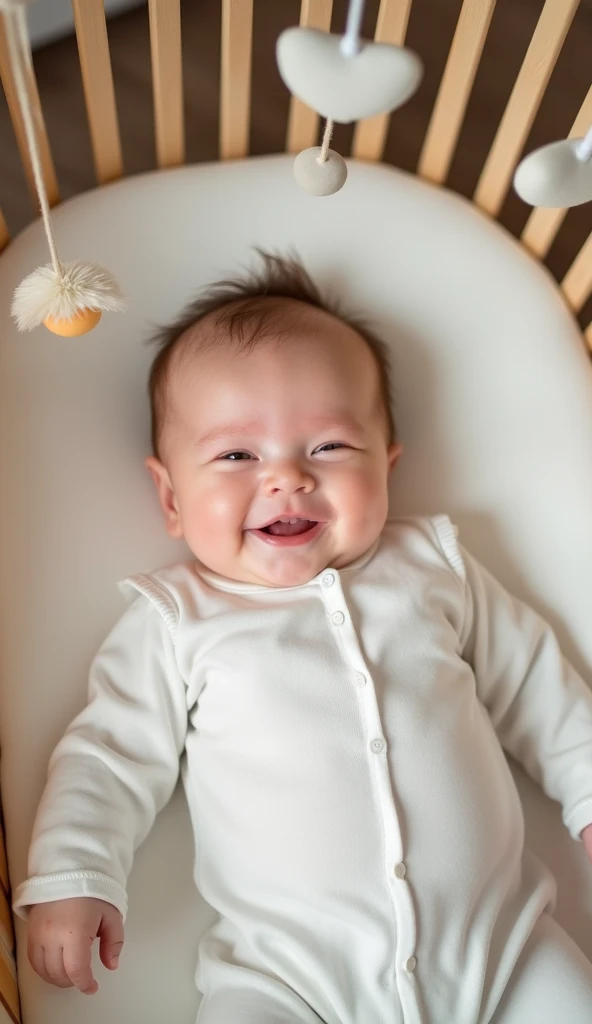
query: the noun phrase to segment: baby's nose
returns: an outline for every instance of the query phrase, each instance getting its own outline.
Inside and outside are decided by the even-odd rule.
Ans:
[[[304,467],[293,461],[287,461],[272,467],[266,479],[266,493],[270,495],[282,492],[288,494],[300,492],[309,493],[313,490],[315,485],[313,477],[308,473]]]

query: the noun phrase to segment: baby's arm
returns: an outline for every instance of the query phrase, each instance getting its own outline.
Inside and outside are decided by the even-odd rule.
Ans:
[[[562,804],[564,823],[574,838],[579,839],[584,828],[592,823],[592,692],[562,655],[556,636],[548,624],[529,607],[508,593],[499,582],[469,555],[462,551],[466,574],[466,617],[462,635],[463,655],[474,667],[479,698],[486,707],[504,748],[517,758],[548,795]],[[588,853],[592,849],[587,836]]]
[[[56,959],[63,922],[71,920],[76,943],[86,942],[89,948],[95,936],[107,931],[110,943],[126,915],[126,885],[135,849],[147,835],[159,810],[168,802],[176,782],[186,734],[187,715],[185,687],[177,667],[173,641],[159,611],[144,596],[138,596],[115,626],[91,665],[88,704],[69,727],[50,759],[48,780],[36,816],[29,856],[29,878],[15,891],[14,908],[26,918],[32,905],[37,905],[32,920],[34,943],[42,933],[45,962],[50,958],[58,975],[61,969]],[[38,954],[32,966],[41,965]],[[53,952],[48,954],[47,935]]]

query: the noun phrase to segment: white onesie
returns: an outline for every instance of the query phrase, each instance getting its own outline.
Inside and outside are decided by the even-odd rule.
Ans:
[[[231,581],[191,564],[180,564],[120,583],[133,600],[91,665],[89,701],[52,754],[49,779],[35,823],[29,866],[31,876],[15,893],[15,908],[81,894],[108,900],[126,914],[126,883],[134,851],[173,792],[180,762],[196,841],[195,880],[204,897],[222,916],[201,943],[197,985],[207,986],[206,967],[228,956],[285,980],[326,1024],[418,1024],[422,1021],[468,1024],[489,1020],[523,946],[542,912],[554,904],[555,884],[548,870],[523,847],[523,811],[500,741],[563,807],[564,823],[575,838],[592,820],[592,693],[563,658],[552,631],[533,611],[512,597],[457,544],[455,527],[444,517],[390,521],[372,550],[342,570],[329,567],[305,585],[279,589]]]

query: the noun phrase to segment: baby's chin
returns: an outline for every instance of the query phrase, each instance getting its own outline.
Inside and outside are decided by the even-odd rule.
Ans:
[[[266,563],[249,565],[246,569],[250,577],[248,581],[271,587],[294,587],[306,584],[326,568],[326,564],[321,560],[315,561],[307,564],[299,563],[280,557],[272,564]]]

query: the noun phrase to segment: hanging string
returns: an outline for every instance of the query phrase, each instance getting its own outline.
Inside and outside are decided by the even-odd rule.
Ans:
[[[328,156],[329,146],[333,132],[334,126],[334,121],[330,119],[327,119],[322,142],[321,150],[316,162],[320,164],[327,162]]]
[[[37,134],[33,117],[29,83],[33,74],[32,62],[27,31],[26,14],[24,6],[19,5],[6,10],[5,17],[8,45],[11,52],[16,89],[24,124],[38,199],[51,258],[56,277],[61,281],[63,274],[51,225],[49,204],[43,174]]]
[[[352,57],[359,53],[361,47],[360,40],[361,23],[365,4],[365,0],[350,0],[348,11],[345,34],[341,40],[340,45],[341,53],[345,56]]]
[[[592,126],[588,131],[584,138],[581,139],[577,145],[576,150],[576,155],[581,161],[586,162],[592,158]]]

